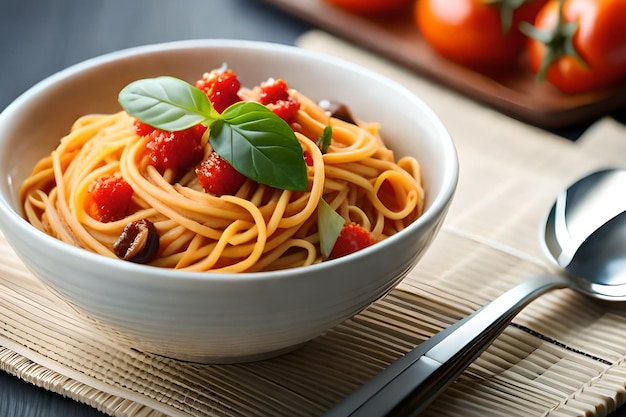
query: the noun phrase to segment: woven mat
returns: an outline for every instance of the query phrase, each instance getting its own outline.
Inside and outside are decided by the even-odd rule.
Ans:
[[[608,118],[598,122],[579,140],[574,143],[508,118],[442,88],[322,32],[314,31],[302,36],[299,46],[334,54],[367,66],[400,82],[422,97],[441,117],[455,139],[461,164],[459,188],[449,215],[437,240],[415,270],[391,293],[359,315],[291,353],[271,360],[239,365],[203,365],[181,362],[117,346],[96,332],[71,309],[48,292],[28,273],[0,234],[0,367],[20,378],[88,404],[110,415],[135,417],[178,416],[315,416],[323,413],[413,347],[535,273],[550,271],[538,243],[538,230],[557,192],[579,177],[595,169],[622,164],[626,149],[626,127]],[[605,415],[626,401],[626,306],[593,301],[570,290],[558,290],[545,295],[525,309],[486,352],[424,413],[428,416],[552,416]]]

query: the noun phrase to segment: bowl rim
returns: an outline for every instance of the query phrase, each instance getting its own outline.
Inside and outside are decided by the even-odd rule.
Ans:
[[[264,41],[228,39],[191,39],[147,44],[117,50],[87,59],[69,66],[41,80],[29,88],[11,102],[0,114],[0,126],[39,92],[55,84],[85,71],[116,61],[143,55],[186,49],[213,48],[260,50],[305,56],[353,71],[375,79],[402,94],[412,101],[429,120],[436,130],[436,136],[442,138],[443,160],[447,161],[441,180],[442,187],[436,193],[431,203],[421,216],[400,232],[374,245],[347,256],[307,266],[274,271],[230,273],[184,271],[126,262],[94,253],[61,241],[34,227],[15,210],[4,194],[0,194],[0,223],[13,222],[16,227],[29,238],[40,239],[55,250],[104,268],[127,270],[136,279],[140,277],[149,277],[151,281],[158,279],[166,280],[211,281],[219,282],[235,280],[239,282],[266,280],[293,279],[294,275],[323,274],[326,269],[340,267],[343,263],[357,262],[370,256],[384,245],[388,245],[417,229],[424,228],[435,223],[440,216],[445,214],[456,190],[459,174],[459,163],[457,151],[452,138],[440,119],[428,105],[418,96],[399,83],[375,71],[347,60],[320,52],[303,49],[297,46]]]

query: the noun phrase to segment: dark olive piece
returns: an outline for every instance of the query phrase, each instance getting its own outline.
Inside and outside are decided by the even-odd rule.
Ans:
[[[339,119],[352,124],[357,124],[355,120],[352,115],[350,110],[345,104],[329,100],[322,100],[317,104],[330,115],[329,116]]]
[[[144,264],[150,262],[157,254],[159,247],[159,236],[152,222],[146,219],[138,220],[127,224],[114,245],[114,250],[117,256],[121,259],[136,263],[140,263]]]

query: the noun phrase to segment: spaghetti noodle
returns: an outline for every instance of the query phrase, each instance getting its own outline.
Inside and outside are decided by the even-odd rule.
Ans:
[[[137,133],[135,119],[124,111],[110,115],[91,114],[79,118],[53,152],[38,163],[21,187],[20,194],[25,216],[34,226],[63,241],[109,257],[117,257],[114,247],[127,225],[147,218],[151,221],[158,235],[158,255],[148,263],[155,266],[193,271],[246,272],[283,269],[323,262],[327,258],[321,253],[317,211],[321,198],[347,221],[356,223],[369,232],[375,242],[397,233],[420,216],[423,209],[424,192],[421,186],[420,165],[413,157],[404,157],[396,161],[392,152],[382,141],[377,123],[347,122],[334,117],[308,97],[296,90],[289,89],[290,100],[300,104],[290,123],[307,159],[308,191],[281,190],[246,179],[234,194],[217,196],[203,191],[193,168],[183,173],[157,169],[147,156],[148,138]],[[130,209],[123,217],[109,221],[96,218],[88,211],[90,187],[97,179],[106,176],[121,178],[133,189]],[[332,128],[332,139],[324,153],[317,142],[328,125]],[[258,98],[258,90],[242,90],[238,96],[245,101]],[[204,134],[202,143],[205,159],[212,150]]]

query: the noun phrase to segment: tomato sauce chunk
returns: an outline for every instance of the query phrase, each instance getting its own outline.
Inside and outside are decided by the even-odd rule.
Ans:
[[[300,103],[293,97],[289,95],[287,83],[282,79],[278,79],[276,80],[271,80],[260,86],[259,98],[259,102],[267,106],[277,115],[288,123],[292,122],[300,108]]]
[[[196,173],[199,183],[206,192],[217,196],[226,195],[232,195],[236,193],[246,180],[245,176],[237,171],[225,160],[213,151],[206,160],[202,161],[196,169]]]
[[[337,239],[329,257],[332,259],[341,257],[358,251],[372,245],[374,242],[370,233],[361,226],[353,222],[346,222]]]
[[[163,172],[167,169],[180,170],[190,169],[201,161],[204,154],[204,150],[201,143],[201,139],[203,130],[196,127],[192,127],[185,130],[170,132],[158,129],[154,129],[149,135],[149,140],[146,146],[148,153],[148,157],[152,165],[156,167],[159,172]]]
[[[99,177],[89,187],[85,202],[85,209],[92,218],[105,223],[119,220],[125,217],[128,213],[132,202],[133,190],[131,186],[121,177],[111,175]]]
[[[149,125],[138,120],[134,120],[134,126],[136,133],[140,136],[146,136],[153,132],[155,128]]]
[[[203,74],[202,78],[196,82],[196,87],[204,92],[211,102],[215,110],[220,113],[233,104],[241,101],[238,93],[242,85],[233,71],[229,69],[224,70],[217,70]]]

